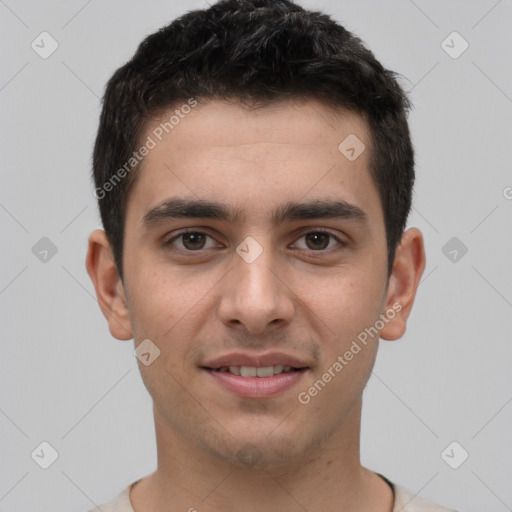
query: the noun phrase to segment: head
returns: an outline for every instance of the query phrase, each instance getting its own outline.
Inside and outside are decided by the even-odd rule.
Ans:
[[[406,116],[410,105],[393,72],[385,69],[359,39],[324,14],[307,11],[287,0],[224,0],[205,10],[190,12],[143,40],[133,58],[115,72],[107,85],[93,159],[95,188],[105,232],[91,235],[87,265],[112,334],[119,339],[151,340],[161,353],[150,366],[139,365],[161,421],[213,455],[233,460],[244,446],[256,446],[264,461],[275,464],[320,444],[356,411],[373,365],[379,336],[392,340],[401,336],[425,262],[421,235],[416,229],[403,234],[410,209],[414,176],[414,157]],[[221,386],[214,397],[208,385],[217,356],[240,351],[258,358],[277,351],[294,356],[303,367],[300,386],[270,397],[235,396]],[[357,158],[347,158],[345,140],[355,147]],[[184,246],[183,228],[195,228]],[[350,361],[336,359],[351,350]],[[281,420],[294,409],[298,411],[285,422]],[[317,423],[319,411],[329,420]],[[325,386],[317,384],[327,370]],[[335,408],[328,406],[341,394]]]
[[[287,0],[224,0],[206,10],[190,12],[145,39],[132,59],[116,71],[107,84],[93,158],[93,174],[102,222],[112,247],[119,274],[123,278],[123,247],[126,207],[131,190],[140,175],[143,161],[133,156],[146,142],[143,135],[148,122],[166,110],[179,109],[193,99],[203,102],[215,99],[230,99],[248,105],[266,105],[293,98],[317,98],[334,108],[341,107],[364,118],[369,130],[369,173],[378,192],[385,221],[388,269],[390,275],[396,249],[406,225],[411,203],[414,180],[414,156],[407,120],[410,103],[397,81],[397,74],[384,68],[358,38],[326,15],[308,11]],[[160,133],[164,136],[173,130],[174,119]]]

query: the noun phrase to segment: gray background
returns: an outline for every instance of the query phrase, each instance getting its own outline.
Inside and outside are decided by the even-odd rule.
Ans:
[[[90,158],[104,85],[112,73],[132,55],[142,38],[189,9],[207,6],[205,1],[30,1],[0,0],[1,68],[0,72],[1,154],[0,224],[2,232],[0,291],[2,354],[0,361],[0,511],[84,511],[117,495],[128,483],[155,470],[156,456],[150,397],[143,386],[133,354],[133,341],[120,342],[110,336],[84,265],[88,234],[100,224],[90,179]],[[451,1],[418,0],[368,1],[302,1],[302,5],[326,11],[363,39],[385,66],[403,74],[415,108],[409,119],[417,155],[417,183],[409,225],[421,228],[426,240],[427,265],[405,336],[396,342],[382,341],[378,362],[365,393],[362,436],[362,463],[429,499],[463,511],[512,511],[512,394],[510,334],[512,330],[512,170],[509,156],[512,145],[512,4],[511,0]],[[60,456],[47,470],[41,468],[30,456],[43,440],[51,444]],[[30,46],[42,31],[48,31],[60,46],[48,59],[42,59]],[[450,468],[440,454],[454,440],[469,452],[469,458],[457,469]],[[440,43],[456,30],[470,45],[457,59],[447,54]],[[58,252],[44,262],[31,250],[42,237],[50,238]],[[454,236],[469,250],[454,262],[445,245]],[[461,48],[459,41],[447,39],[454,52]],[[462,451],[458,448],[448,454],[456,462]]]

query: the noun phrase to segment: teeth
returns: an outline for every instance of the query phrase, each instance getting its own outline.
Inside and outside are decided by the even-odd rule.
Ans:
[[[279,374],[292,371],[294,369],[290,366],[278,365],[272,365],[274,366],[260,367],[238,366],[221,367],[216,370],[222,372],[228,372],[235,375],[245,377],[268,377]]]
[[[274,375],[274,370],[272,366],[267,366],[269,367],[261,367],[257,368],[256,373],[258,377],[268,377]]]
[[[243,377],[256,377],[257,375],[257,369],[258,368],[254,367],[241,366],[240,369],[240,375]]]

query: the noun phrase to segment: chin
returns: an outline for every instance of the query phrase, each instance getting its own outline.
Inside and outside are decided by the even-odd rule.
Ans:
[[[242,432],[233,432],[232,436],[227,435],[213,443],[207,442],[212,440],[203,440],[206,449],[213,455],[222,459],[227,463],[236,467],[257,470],[262,470],[283,467],[303,459],[310,452],[314,452],[318,443],[308,441],[290,432],[278,434],[274,432],[261,434],[251,433],[246,430]]]

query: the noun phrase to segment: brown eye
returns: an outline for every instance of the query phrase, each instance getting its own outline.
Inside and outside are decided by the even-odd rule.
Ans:
[[[195,250],[203,248],[205,242],[205,238],[204,234],[198,233],[186,233],[181,235],[182,241],[185,248],[189,250]]]
[[[330,244],[333,240],[336,241],[336,245],[343,245],[337,237],[332,234],[328,232],[322,231],[312,231],[300,237],[300,239],[304,239],[306,243],[306,247],[299,247],[299,248],[308,250],[317,251],[322,251],[329,248],[334,246]]]
[[[166,242],[165,245],[177,250],[192,252],[214,247],[214,243],[207,247],[206,244],[208,238],[212,240],[212,237],[205,233],[198,231],[190,231],[186,232],[183,232],[173,237]],[[177,244],[178,241],[182,243]]]
[[[330,235],[323,233],[310,233],[306,235],[306,242],[309,247],[315,250],[320,249],[325,249],[329,245]]]

